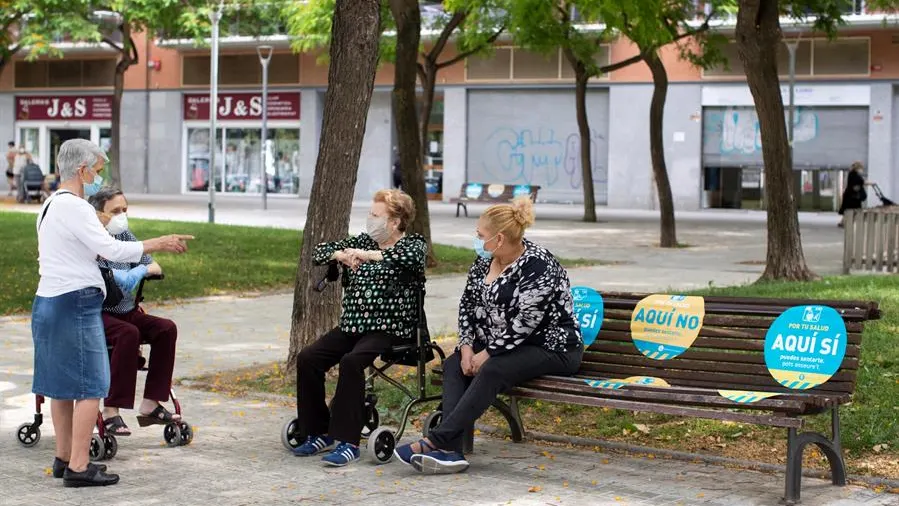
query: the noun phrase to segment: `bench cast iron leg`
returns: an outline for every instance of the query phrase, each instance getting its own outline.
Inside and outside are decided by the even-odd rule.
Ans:
[[[516,397],[511,397],[509,405],[497,398],[492,405],[497,409],[504,417],[509,425],[512,441],[516,443],[522,442],[524,438],[524,432],[523,425],[520,418],[517,401]]]
[[[805,447],[810,444],[815,444],[827,458],[830,465],[833,485],[840,486],[846,486],[846,474],[845,463],[843,459],[840,438],[840,427],[838,407],[833,407],[832,412],[832,439],[818,433],[809,432],[798,434],[795,428],[788,429],[788,439],[786,473],[785,494],[783,502],[788,505],[794,505],[800,503],[802,468],[802,457]]]

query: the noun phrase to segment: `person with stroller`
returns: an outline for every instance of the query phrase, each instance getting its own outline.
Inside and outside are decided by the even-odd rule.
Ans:
[[[150,344],[151,351],[143,399],[138,409],[137,422],[142,427],[157,424],[164,425],[180,419],[179,415],[169,412],[161,404],[169,399],[176,352],[177,328],[173,321],[144,313],[137,305],[133,292],[145,276],[162,274],[161,267],[147,254],[143,254],[138,262],[121,262],[102,258],[98,260],[99,265],[112,271],[123,296],[121,301],[112,307],[104,303],[102,318],[107,344],[113,347],[110,359],[110,391],[103,403],[103,419],[106,430],[117,436],[128,436],[132,433],[120,414],[120,409],[133,409],[141,343]],[[100,215],[108,232],[118,241],[136,242],[138,238],[129,230],[127,217],[128,203],[122,191],[111,187],[104,187],[88,200]]]
[[[186,251],[187,235],[171,235],[138,242],[125,242],[114,239],[104,228],[94,210],[84,199],[100,190],[106,155],[97,145],[81,138],[65,141],[59,149],[56,161],[62,185],[45,203],[36,221],[40,276],[32,311],[32,330],[34,346],[34,362],[33,393],[51,398],[51,412],[56,438],[56,448],[52,471],[53,477],[62,478],[66,487],[106,486],[118,483],[118,475],[105,473],[106,467],[89,463],[89,447],[101,397],[106,397],[109,387],[109,363],[101,316],[101,310],[106,291],[106,283],[96,263],[97,255],[116,261],[138,261],[144,254],[160,251],[182,253]]]
[[[314,251],[314,263],[321,265],[336,261],[344,266],[344,292],[339,326],[304,348],[297,357],[297,412],[300,431],[307,436],[305,442],[294,450],[296,456],[312,456],[333,448],[322,460],[326,465],[340,467],[360,459],[359,441],[366,417],[364,405],[365,371],[379,355],[387,351],[398,341],[413,340],[419,305],[415,284],[424,278],[427,243],[421,235],[405,233],[416,214],[412,198],[398,189],[377,191],[366,224],[366,233],[335,242],[319,244]],[[339,363],[340,368],[336,390],[329,410],[325,400],[325,373]]]
[[[861,209],[863,204],[867,199],[867,195],[866,186],[870,186],[874,183],[865,180],[864,173],[864,167],[861,162],[856,161],[851,166],[847,178],[846,186],[843,192],[841,206],[838,212],[842,217],[837,226],[843,228],[845,219],[844,212],[849,209]]]
[[[8,141],[8,150],[6,154],[7,167],[6,170],[6,175],[8,183],[8,197],[13,196],[15,191],[17,190],[15,183],[15,175],[13,168],[17,152],[14,141]]]
[[[579,369],[583,353],[583,343],[574,312],[567,272],[548,250],[524,238],[524,232],[534,221],[533,203],[526,197],[519,197],[511,203],[491,206],[479,219],[473,244],[478,257],[470,268],[467,283],[461,298],[459,312],[459,342],[454,353],[443,363],[442,422],[421,441],[397,447],[394,454],[399,460],[426,474],[447,474],[465,471],[470,465],[462,453],[464,432],[490,407],[499,393],[541,375],[572,375]]]
[[[27,152],[26,148],[20,145],[14,159],[12,170],[14,177],[17,190],[17,202],[24,202],[27,195],[27,191],[24,179],[25,168],[33,162],[31,154]]]

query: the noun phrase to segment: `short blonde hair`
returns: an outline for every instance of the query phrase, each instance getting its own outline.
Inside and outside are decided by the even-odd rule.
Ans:
[[[416,213],[415,205],[411,197],[404,192],[398,189],[384,189],[376,192],[373,198],[373,203],[385,203],[389,217],[395,219],[399,220],[398,230],[405,232],[415,217]]]
[[[863,165],[860,161],[856,161],[851,164],[850,169],[851,170],[853,170],[861,172],[865,169]]]
[[[483,213],[481,217],[495,234],[503,233],[512,241],[520,241],[523,237],[526,229],[535,223],[535,214],[532,200],[526,196],[521,196],[506,204],[497,204],[490,207]]]

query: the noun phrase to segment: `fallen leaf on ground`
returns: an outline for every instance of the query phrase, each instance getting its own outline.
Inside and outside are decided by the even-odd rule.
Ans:
[[[650,433],[650,429],[647,425],[643,424],[633,424],[634,428],[640,432],[645,434],[649,434]]]
[[[528,489],[529,494],[530,493],[536,493],[541,491],[543,487],[539,486],[533,486]]]

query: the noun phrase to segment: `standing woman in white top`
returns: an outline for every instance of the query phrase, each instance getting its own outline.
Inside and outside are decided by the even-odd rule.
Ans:
[[[99,147],[87,140],[73,139],[62,144],[57,156],[57,165],[61,182],[60,189],[47,200],[37,218],[40,279],[31,314],[34,346],[34,367],[33,392],[51,398],[51,413],[56,436],[56,456],[53,466],[54,477],[63,478],[66,487],[113,485],[119,481],[118,475],[105,473],[105,467],[89,463],[89,446],[101,399],[107,396],[110,379],[109,364],[101,314],[102,304],[105,297],[105,284],[96,262],[97,255],[114,261],[137,262],[144,253],[163,251],[177,253],[187,251],[186,242],[191,236],[171,235],[140,242],[120,242],[111,237],[101,223],[95,209],[84,199],[98,191],[102,181],[101,173],[107,157]]]

